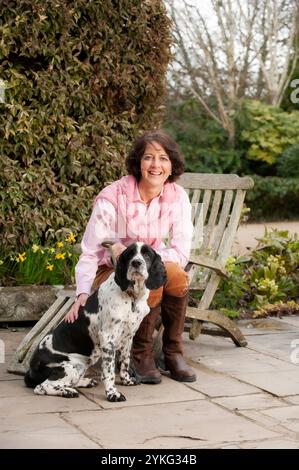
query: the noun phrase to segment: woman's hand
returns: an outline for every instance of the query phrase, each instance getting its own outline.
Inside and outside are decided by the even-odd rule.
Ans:
[[[115,258],[116,261],[121,254],[126,248],[126,246],[119,242],[118,242],[111,246],[111,250],[114,258]]]
[[[74,304],[66,316],[65,315],[64,321],[68,323],[72,323],[78,318],[79,310],[79,309],[81,305],[84,306],[88,297],[88,294],[84,293],[83,293],[79,295]]]

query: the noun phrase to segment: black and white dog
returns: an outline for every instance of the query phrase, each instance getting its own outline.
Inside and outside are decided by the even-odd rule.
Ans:
[[[129,374],[130,353],[133,338],[142,320],[150,312],[147,303],[149,290],[158,288],[166,282],[166,272],[160,256],[150,247],[140,242],[136,242],[130,245],[119,257],[115,271],[88,299],[84,307],[80,307],[78,319],[73,323],[67,323],[63,321],[41,341],[30,362],[30,368],[25,377],[25,384],[29,387],[34,388],[34,393],[42,395],[54,395],[66,397],[78,397],[78,391],[73,387],[91,387],[97,385],[95,379],[83,378],[87,369],[101,358],[102,364],[102,376],[108,401],[124,401],[126,397],[115,388],[115,356],[118,352],[120,368],[119,376],[123,385],[136,385],[136,379]]]

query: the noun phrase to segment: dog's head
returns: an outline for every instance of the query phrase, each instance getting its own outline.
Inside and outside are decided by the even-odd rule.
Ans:
[[[136,242],[127,247],[120,256],[117,262],[115,273],[115,281],[123,291],[127,290],[131,282],[138,281],[144,281],[147,288],[151,290],[161,287],[167,281],[166,270],[159,254],[154,251],[151,247],[141,242]]]

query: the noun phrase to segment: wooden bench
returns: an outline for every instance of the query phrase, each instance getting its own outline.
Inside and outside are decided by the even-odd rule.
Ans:
[[[200,333],[204,322],[210,322],[222,328],[232,339],[237,346],[246,346],[247,342],[236,324],[221,312],[209,309],[221,278],[227,276],[225,268],[227,259],[231,253],[233,244],[241,216],[246,190],[251,189],[255,182],[249,177],[241,177],[229,174],[201,174],[185,173],[180,179],[179,183],[183,186],[189,196],[193,209],[192,214],[195,231],[195,242],[192,247],[190,262],[187,267],[189,278],[191,297],[193,292],[202,291],[201,300],[192,302],[197,306],[188,306],[186,316],[193,321],[189,333],[190,339],[195,339]],[[203,235],[201,244],[201,234]]]
[[[209,308],[222,276],[227,276],[225,268],[226,261],[231,252],[232,246],[241,216],[246,190],[253,187],[253,180],[248,177],[240,177],[228,174],[200,174],[186,173],[178,180],[188,193],[193,209],[192,217],[195,228],[194,233],[194,241],[190,258],[190,262],[187,267],[189,277],[191,297],[194,292],[203,291],[200,302],[192,299],[193,306],[187,306],[187,320],[192,322],[189,334],[191,339],[195,339],[201,333],[203,322],[210,322],[221,328],[234,342],[238,346],[246,346],[247,342],[235,323],[219,311],[211,310]],[[75,295],[74,291],[62,291],[55,302],[32,329],[20,344],[8,369],[9,372],[23,374],[28,368],[32,354],[42,338],[63,319],[73,303]],[[156,354],[161,348],[161,338],[162,330],[160,330],[155,346]]]

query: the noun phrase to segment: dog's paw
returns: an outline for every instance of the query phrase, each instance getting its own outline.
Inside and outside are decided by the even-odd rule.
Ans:
[[[76,390],[70,387],[65,387],[62,391],[61,396],[65,398],[75,398],[79,397],[79,392]]]
[[[119,402],[126,401],[126,397],[122,394],[119,392],[115,392],[117,393],[107,394],[107,400],[110,402]]]
[[[90,382],[87,386],[87,388],[89,388],[97,386],[98,384],[97,380],[93,379],[90,379]]]
[[[83,382],[80,382],[79,386],[82,387],[89,388],[94,387],[98,385],[98,383],[95,379],[91,378],[87,378],[83,379],[85,381],[83,385]]]
[[[90,388],[95,386],[99,383],[93,378],[81,378],[77,384],[76,383],[76,387],[83,388]]]
[[[34,393],[38,395],[46,395],[46,390],[41,386],[43,385],[38,384],[40,385],[37,385],[34,389]]]
[[[124,379],[122,380],[122,384],[126,386],[132,386],[139,385],[141,383],[139,379],[136,377],[130,377],[126,379]]]

